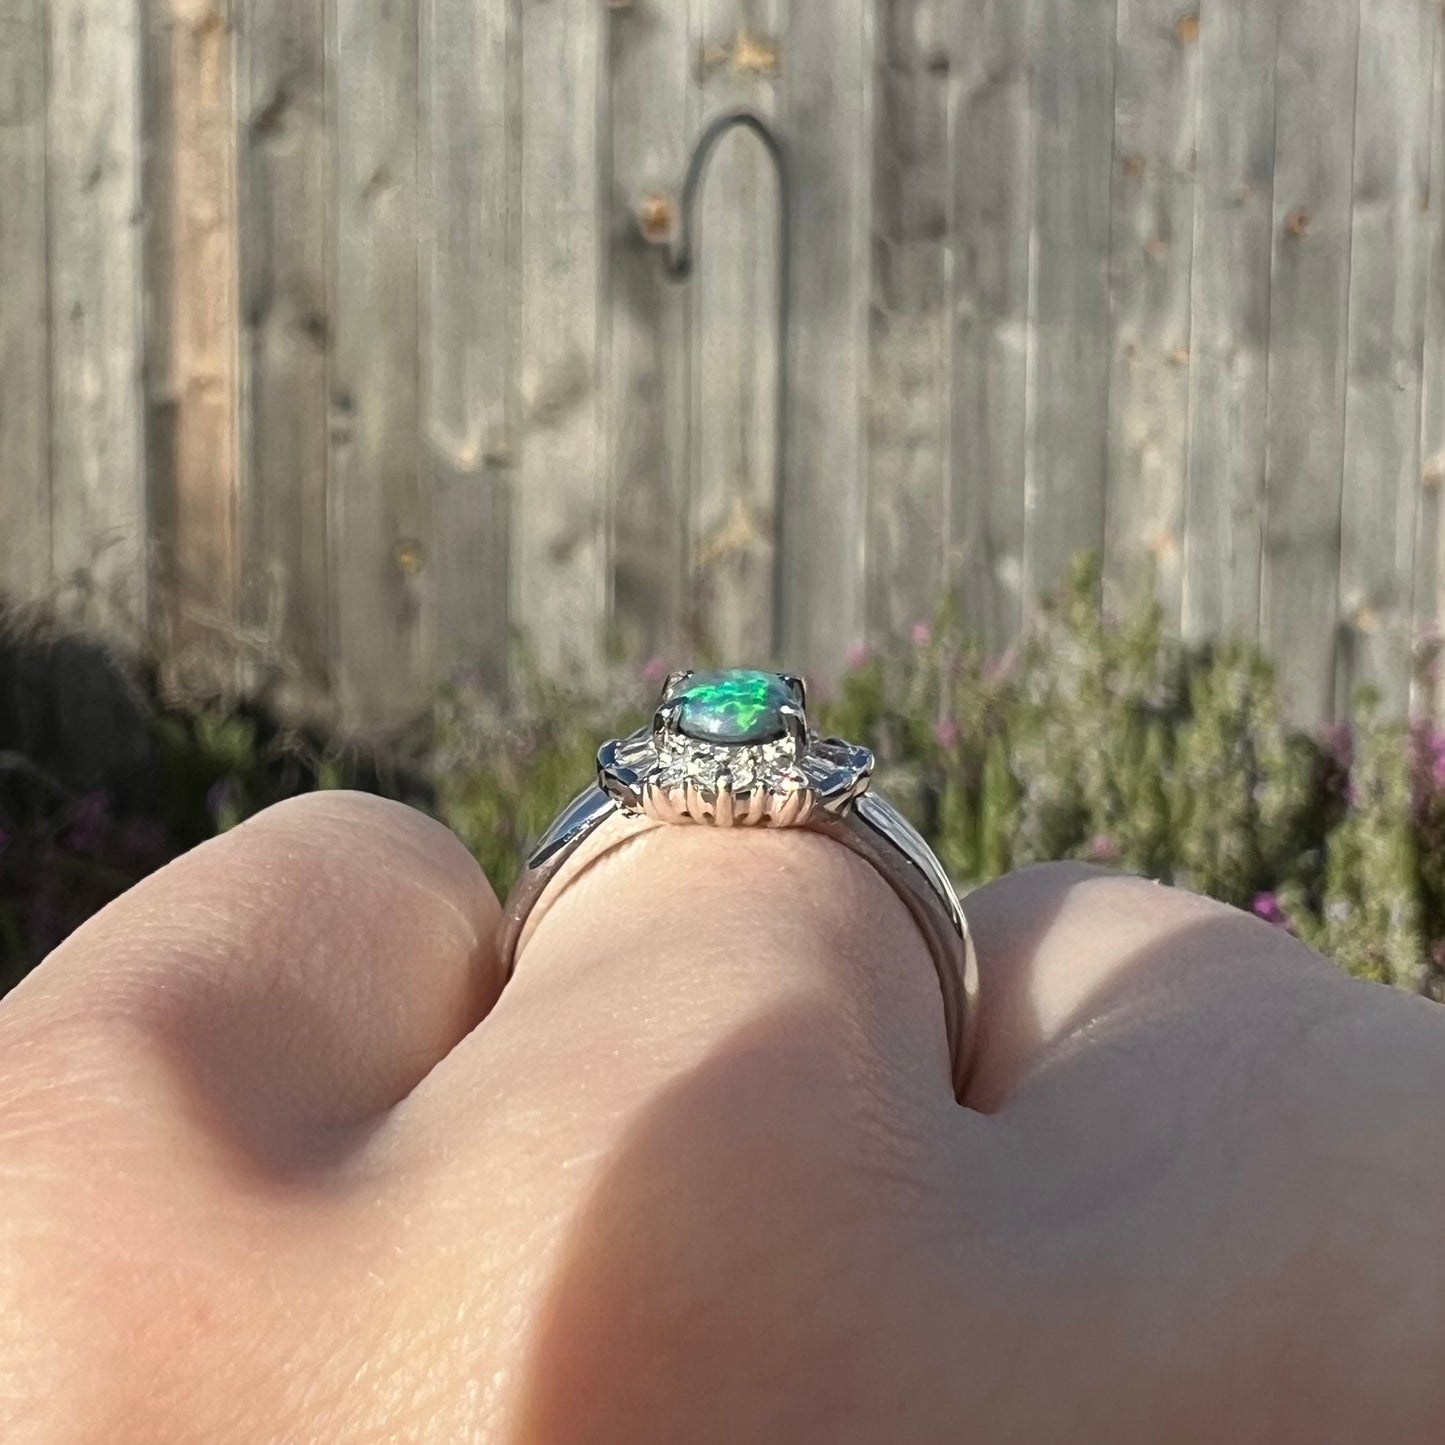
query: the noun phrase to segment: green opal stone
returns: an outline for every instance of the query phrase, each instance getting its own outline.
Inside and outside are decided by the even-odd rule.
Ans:
[[[696,672],[674,696],[681,705],[678,730],[688,737],[714,743],[737,745],[765,742],[785,736],[787,729],[780,709],[794,700],[791,690],[777,673],[735,669]]]

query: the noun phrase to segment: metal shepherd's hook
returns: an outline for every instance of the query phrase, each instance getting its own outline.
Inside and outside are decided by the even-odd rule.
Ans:
[[[773,650],[780,655],[782,643],[782,576],[786,552],[783,542],[787,523],[786,490],[787,409],[789,358],[789,324],[791,299],[790,194],[787,160],[781,141],[765,119],[750,110],[735,110],[720,115],[711,121],[698,138],[691,153],[680,196],[677,235],[667,251],[666,272],[674,281],[687,282],[693,273],[696,256],[696,203],[708,161],[719,140],[733,127],[744,127],[758,137],[774,164],[778,188],[776,333],[777,337],[774,483],[775,529],[773,592]]]

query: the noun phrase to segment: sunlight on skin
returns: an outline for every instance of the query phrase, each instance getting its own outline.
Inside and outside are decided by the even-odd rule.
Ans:
[[[1217,904],[1073,865],[1032,869],[968,898],[983,980],[978,1062],[965,1109],[952,1101],[935,975],[905,910],[859,859],[817,836],[654,829],[552,897],[501,997],[491,939],[498,908],[471,859],[445,830],[396,805],[334,793],[273,809],[158,874],[85,927],[0,1006],[0,1438],[27,1440],[949,1441],[988,1440],[1326,1442],[1438,1440],[1445,1418],[1445,1280],[1430,1265],[1445,1188],[1445,1012],[1344,976],[1277,931]]]

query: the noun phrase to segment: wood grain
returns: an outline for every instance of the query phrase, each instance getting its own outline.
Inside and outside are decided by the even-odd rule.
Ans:
[[[734,128],[713,151],[698,209],[700,251],[689,298],[690,372],[689,632],[703,652],[735,663],[765,658],[771,646],[776,605],[773,593],[777,517],[776,454],[778,191],[771,162],[756,135]],[[710,120],[728,110],[745,107],[776,121],[779,74],[795,62],[784,42],[789,6],[777,0],[693,0],[693,33],[696,85],[690,99],[689,136],[695,139]]]
[[[424,214],[422,259],[422,486],[431,492],[437,621],[436,671],[442,679],[462,672],[500,696],[508,682],[510,554],[510,479],[516,452],[517,311],[513,281],[518,259],[517,215],[521,142],[515,118],[520,71],[520,12],[512,0],[429,0],[423,9]]]
[[[967,625],[991,650],[1001,651],[1019,635],[1024,609],[1025,498],[1028,492],[1029,434],[1033,418],[1029,386],[1037,333],[1031,300],[1038,128],[1032,0],[988,0],[960,8],[951,136],[954,169],[951,222],[954,305],[952,351],[951,526],[955,560],[953,578]]]
[[[1444,712],[1438,683],[1411,665],[1445,621],[1445,155],[1441,8],[1431,0],[843,0],[827,7],[796,0],[293,0],[0,0],[0,594],[43,598],[110,634],[150,632],[173,681],[197,677],[229,646],[284,712],[322,712],[369,731],[418,717],[439,680],[464,669],[500,702],[519,675],[518,637],[547,671],[601,682],[614,660],[778,657],[827,684],[855,643],[905,632],[950,587],[969,629],[1000,651],[1081,548],[1102,549],[1114,594],[1150,584],[1186,637],[1258,636],[1279,664],[1292,718],[1309,724],[1340,710],[1357,682]],[[791,157],[793,225],[788,470],[775,486],[774,181],[755,137],[734,133],[716,153],[702,197],[698,269],[686,289],[671,283],[638,215],[665,239],[690,146],[710,117],[742,104],[774,117]]]
[[[236,395],[235,133],[232,84],[233,62],[229,0],[164,0],[149,8],[146,137],[149,176],[147,252],[151,325],[147,353],[147,409],[150,533],[157,579],[152,623],[163,636],[168,686],[190,692],[234,689],[239,681]]]
[[[1115,75],[1115,121],[1109,280],[1110,293],[1109,478],[1106,502],[1105,579],[1123,601],[1151,595],[1172,630],[1181,618],[1191,350],[1191,305],[1200,59],[1200,16],[1180,9],[1177,0],[1118,0]]]
[[[1426,717],[1445,718],[1445,582],[1445,11],[1443,7],[1435,17],[1432,47],[1431,158],[1425,216],[1428,227],[1420,399],[1418,500],[1413,586],[1416,650],[1412,695],[1413,710]]]
[[[393,725],[419,714],[429,705],[433,678],[432,492],[419,460],[419,298],[417,254],[418,28],[416,10],[382,0],[337,0],[333,66],[336,139],[335,343],[331,366],[329,534],[333,675],[342,715],[353,724]]]
[[[261,664],[255,676],[286,706],[298,707],[328,692],[330,603],[327,531],[328,414],[327,358],[333,332],[328,293],[330,258],[328,211],[333,188],[326,82],[326,5],[323,0],[249,0],[236,11],[237,146],[239,294],[240,611],[243,627],[258,638]]]
[[[667,278],[663,249],[678,225],[677,198],[687,160],[691,41],[688,5],[651,9],[623,7],[608,12],[611,183],[605,216],[608,236],[604,313],[606,433],[608,441],[606,491],[611,522],[612,623],[622,648],[634,660],[661,654],[675,660],[686,655],[680,632],[689,610],[687,511],[688,485],[688,294]],[[649,240],[647,225],[661,226],[659,238]]]
[[[134,640],[146,631],[148,600],[145,430],[142,379],[144,363],[141,60],[144,39],[137,0],[53,0],[48,9],[47,194],[52,562],[58,604],[64,614],[109,635]]]
[[[1371,0],[1361,8],[1353,170],[1339,601],[1343,645],[1336,703],[1341,706],[1362,684],[1375,688],[1390,715],[1403,713],[1409,702],[1413,622],[1411,581],[1420,472],[1420,386],[1431,219],[1429,208],[1430,122],[1437,15],[1416,0]]]
[[[1103,550],[1108,457],[1110,307],[1107,272],[1110,238],[1116,7],[1112,0],[1083,7],[1070,0],[1036,0],[1038,59],[1035,94],[1039,115],[1033,279],[1034,336],[1025,504],[1026,526],[1025,601],[1058,583],[1079,549]]]
[[[1298,724],[1315,724],[1334,713],[1351,225],[1351,171],[1342,159],[1353,151],[1359,18],[1357,0],[1301,0],[1280,10],[1267,443],[1268,472],[1261,605],[1261,636],[1276,661],[1287,710]]]
[[[952,388],[949,368],[952,301],[950,115],[950,78],[956,35],[945,0],[900,0],[880,12],[874,72],[873,245],[866,423],[868,455],[868,634],[899,637],[935,612],[945,579],[949,541]]]
[[[521,160],[520,393],[524,434],[511,502],[514,615],[541,665],[583,678],[596,674],[609,604],[605,450],[599,403],[600,294],[603,258],[599,137],[604,9],[592,0],[526,0],[522,13]]]
[[[1266,457],[1266,425],[1275,134],[1275,79],[1279,0],[1211,0],[1201,19],[1199,42],[1201,68],[1192,256],[1187,471],[1181,627],[1191,640],[1220,635],[1257,637]]]
[[[46,299],[45,46],[45,6],[42,0],[0,0],[0,198],[0,369],[0,599],[26,604],[45,597],[51,586],[51,564],[48,410],[49,373]]]
[[[789,9],[782,107],[794,188],[789,422],[790,452],[777,529],[784,589],[780,610],[779,653],[796,670],[835,676],[851,647],[862,641],[865,624],[866,533],[865,406],[871,216],[871,92],[873,7],[864,0],[840,0],[827,8],[799,3]]]

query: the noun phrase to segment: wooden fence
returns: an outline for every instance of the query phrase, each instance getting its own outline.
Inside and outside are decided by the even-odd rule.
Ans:
[[[519,626],[547,665],[588,667],[599,652],[782,656],[826,675],[860,639],[903,631],[952,584],[982,635],[1002,647],[1077,548],[1097,547],[1120,594],[1148,585],[1186,635],[1258,634],[1278,660],[1295,715],[1317,720],[1367,678],[1399,709],[1410,699],[1412,642],[1445,612],[1445,46],[1438,0],[345,0],[0,0],[0,588],[14,598],[48,597],[102,629],[142,627],[182,679],[232,659],[300,705],[332,704],[354,725],[388,724],[420,710],[437,679],[461,664],[502,688]],[[770,120],[788,151],[791,228],[785,467],[774,480],[778,191],[763,147],[741,132],[721,142],[701,195],[700,262],[688,285],[667,279],[663,256],[692,142],[712,115],[744,104]]]

